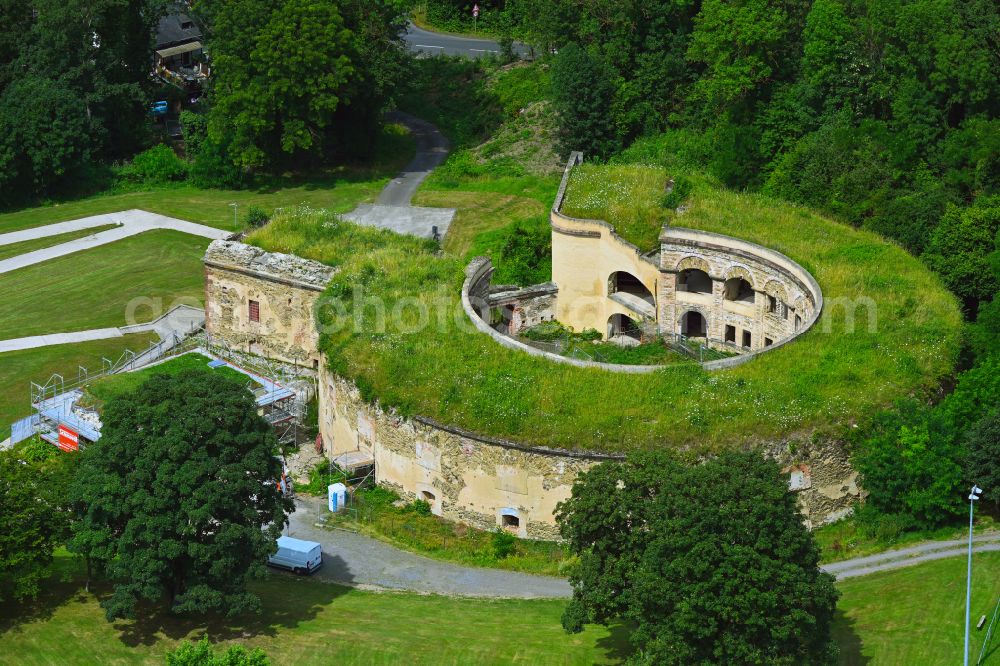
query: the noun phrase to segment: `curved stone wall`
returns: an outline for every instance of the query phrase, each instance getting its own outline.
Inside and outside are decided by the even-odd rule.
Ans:
[[[748,241],[709,232],[665,226],[657,249],[646,253],[619,236],[607,222],[569,217],[559,211],[572,168],[583,159],[577,152],[570,159],[550,217],[552,233],[552,277],[558,289],[557,320],[577,330],[593,328],[609,337],[614,315],[627,315],[645,335],[680,336],[702,340],[709,346],[737,356],[703,363],[706,369],[732,367],[789,342],[815,324],[823,308],[822,290],[814,278],[798,263],[779,252]],[[618,275],[627,275],[630,286],[620,290],[613,284]],[[727,289],[727,280],[742,297]]]

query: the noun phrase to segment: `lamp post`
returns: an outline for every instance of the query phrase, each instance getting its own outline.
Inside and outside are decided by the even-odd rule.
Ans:
[[[238,217],[237,219],[238,204],[234,202],[229,204],[233,209],[234,213],[234,228],[238,227]]]
[[[965,621],[964,658],[964,665],[968,666],[969,662],[969,638],[971,595],[971,574],[973,535],[973,522],[974,502],[978,500],[983,490],[974,484],[968,497],[970,504],[969,535],[968,548],[967,573],[967,587]]]

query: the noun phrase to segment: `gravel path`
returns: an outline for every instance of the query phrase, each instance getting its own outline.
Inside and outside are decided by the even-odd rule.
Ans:
[[[0,274],[73,253],[110,243],[147,231],[158,229],[170,229],[211,239],[220,239],[229,236],[232,232],[136,209],[107,214],[97,215],[67,222],[63,222],[0,235],[0,245],[45,237],[108,224],[117,224],[121,226],[50,247],[26,253],[0,261]]]
[[[288,532],[290,536],[318,542],[323,545],[325,563],[316,576],[351,586],[401,590],[459,596],[503,598],[569,598],[572,592],[569,583],[563,579],[492,569],[470,567],[439,561],[404,551],[366,536],[345,530],[332,530],[315,526],[326,512],[324,499],[301,496],[296,501],[296,511],[292,514]]]

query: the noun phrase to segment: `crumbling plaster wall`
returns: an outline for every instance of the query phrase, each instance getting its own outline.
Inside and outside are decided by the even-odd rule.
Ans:
[[[206,330],[211,336],[225,341],[236,350],[302,365],[317,365],[319,358],[317,328],[315,322],[315,305],[334,271],[331,267],[291,255],[265,252],[259,248],[234,241],[216,240],[209,246],[204,259],[206,279]],[[259,321],[252,321],[250,315],[250,301],[258,303]]]

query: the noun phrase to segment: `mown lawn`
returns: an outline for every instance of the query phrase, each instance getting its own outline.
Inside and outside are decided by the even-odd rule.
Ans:
[[[107,622],[97,600],[109,591],[103,586],[96,586],[96,595],[84,591],[81,578],[83,564],[59,557],[61,570],[73,578],[65,582],[53,581],[45,587],[44,596],[34,605],[5,604],[0,610],[0,648],[22,666],[164,663],[164,654],[182,640],[208,635],[213,642],[238,642],[249,647],[262,647],[276,666],[325,665],[362,665],[567,664],[618,663],[629,647],[623,632],[590,626],[583,634],[567,635],[559,623],[565,601],[464,599],[429,595],[359,591],[316,580],[276,574],[252,587],[264,601],[261,615],[232,620],[172,617],[164,613],[143,613],[142,620]]]
[[[400,125],[388,125],[381,136],[371,163],[334,168],[317,175],[272,178],[268,183],[244,190],[204,189],[185,184],[121,193],[104,193],[84,198],[0,214],[0,233],[129,209],[140,209],[224,229],[235,230],[232,202],[238,204],[238,217],[242,218],[248,206],[255,205],[270,211],[277,208],[301,205],[326,208],[338,213],[347,212],[360,203],[373,202],[384,185],[413,157],[415,146],[412,137]]]
[[[50,247],[117,227],[117,224],[107,224],[62,234],[42,237],[4,245],[0,245],[0,260],[6,259],[37,250]]]
[[[171,230],[154,230],[105,245],[57,258],[0,275],[0,339],[118,326],[148,321],[166,312],[173,304],[183,302],[200,305],[203,301],[204,279],[201,259],[210,240]],[[135,322],[126,321],[131,302]]]
[[[841,663],[846,666],[869,665],[873,666],[892,665],[948,666],[962,663],[965,599],[966,557],[954,557],[920,565],[843,581],[837,586],[842,591],[835,631],[842,652]],[[988,624],[1000,595],[1000,553],[978,553],[973,555],[973,586],[971,652],[971,663],[975,663],[986,634],[986,625],[979,632],[974,628],[980,617],[986,615]],[[1000,665],[1000,635],[995,635],[984,664]]]
[[[207,365],[212,359],[199,353],[186,353],[164,362],[132,372],[117,374],[102,378],[87,386],[86,393],[90,403],[96,406],[136,389],[152,376],[158,374],[175,375],[188,370],[195,369],[207,370],[227,377],[247,386],[251,390],[261,385],[248,376],[228,366],[222,366],[212,369]]]
[[[76,380],[78,367],[83,366],[92,372],[101,370],[103,356],[115,362],[126,348],[136,352],[146,349],[150,342],[157,340],[157,335],[142,333],[117,338],[10,352],[0,354],[0,442],[10,435],[9,428],[11,421],[30,415],[30,381],[43,384],[54,374],[61,374],[67,382]]]

